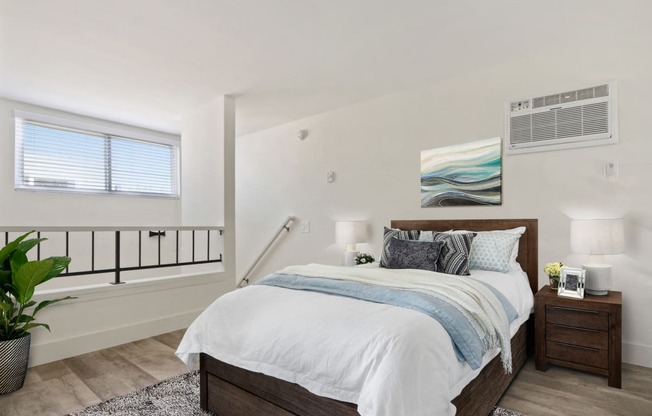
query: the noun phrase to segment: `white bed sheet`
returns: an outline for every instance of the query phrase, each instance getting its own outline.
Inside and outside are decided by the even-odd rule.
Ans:
[[[358,404],[358,411],[362,416],[429,415],[455,415],[455,408],[450,402],[481,370],[471,370],[468,364],[457,360],[448,334],[437,321],[418,311],[341,297],[260,285],[248,287],[222,296],[206,309],[188,329],[176,353],[191,369],[201,351],[229,364],[299,384],[317,395]],[[533,306],[533,297],[524,272],[514,271],[508,274],[473,270],[470,277],[490,283],[503,293],[520,315],[509,327],[512,337],[527,318]],[[499,353],[499,349],[487,351],[483,360],[483,366]]]

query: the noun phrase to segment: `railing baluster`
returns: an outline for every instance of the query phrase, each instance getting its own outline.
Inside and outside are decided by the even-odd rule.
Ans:
[[[179,230],[176,230],[176,250],[175,248],[176,254],[176,262],[174,263],[178,264],[179,262]]]
[[[65,245],[66,257],[69,257],[69,233],[67,230],[65,233]],[[66,269],[66,272],[69,272],[69,267],[67,265]]]
[[[142,232],[140,229],[138,232],[138,240],[139,238],[138,245],[138,263],[139,267],[142,266]]]
[[[193,228],[192,233],[192,262],[196,261],[195,260],[195,231]]]
[[[121,236],[120,231],[115,231],[115,276],[113,284],[115,285],[125,283],[120,281],[121,263],[120,254]]]
[[[40,245],[39,243],[37,246],[37,260],[41,261],[40,260],[40,254],[41,250]],[[39,231],[37,231],[37,239],[40,239],[41,237],[41,232]]]
[[[210,230],[211,229],[207,230],[207,260],[210,260]]]
[[[157,235],[158,241],[158,265],[161,265],[161,232],[162,231],[158,230],[158,237]]]
[[[5,246],[8,245],[9,241],[9,232],[5,232]]]
[[[95,231],[91,231],[91,270],[94,271],[95,271]]]

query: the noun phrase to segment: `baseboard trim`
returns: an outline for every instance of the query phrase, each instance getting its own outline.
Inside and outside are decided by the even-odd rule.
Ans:
[[[623,342],[622,346],[623,358],[623,362],[646,367],[652,368],[652,346],[632,343]]]
[[[83,335],[31,346],[29,366],[31,367],[103,349],[185,328],[205,309],[201,308],[183,313],[142,322],[135,323],[102,331],[87,333]]]

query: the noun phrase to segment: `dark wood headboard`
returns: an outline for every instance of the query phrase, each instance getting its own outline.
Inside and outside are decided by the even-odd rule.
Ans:
[[[485,231],[507,229],[523,226],[527,229],[521,237],[519,243],[519,250],[517,260],[523,269],[527,274],[531,289],[534,294],[538,291],[538,219],[445,219],[443,220],[391,220],[391,227],[396,229],[407,230],[446,231],[454,229],[474,231]]]

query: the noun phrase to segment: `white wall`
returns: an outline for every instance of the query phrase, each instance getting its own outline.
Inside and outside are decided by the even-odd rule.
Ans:
[[[652,94],[652,56],[649,51],[652,28],[640,18],[587,32],[578,30],[578,38],[544,52],[533,45],[533,53],[492,68],[472,68],[458,77],[298,121],[237,139],[237,188],[238,274],[243,272],[282,221],[289,213],[311,222],[311,233],[304,234],[296,227],[276,245],[274,251],[255,272],[256,278],[288,264],[315,262],[339,264],[342,247],[334,246],[334,221],[341,219],[368,219],[373,230],[370,243],[359,248],[376,254],[380,250],[382,229],[392,219],[433,218],[539,218],[539,262],[542,269],[545,263],[559,260],[577,266],[587,259],[570,254],[569,231],[571,218],[627,217],[628,254],[607,258],[614,266],[614,289],[623,291],[624,361],[652,367],[652,333],[648,328],[652,317],[652,210],[652,189],[650,185],[652,142],[649,137],[649,111]],[[595,85],[614,79],[619,83],[620,144],[615,145],[503,157],[503,205],[496,207],[470,207],[420,208],[419,181],[420,150],[504,135],[504,105],[508,101]],[[608,160],[619,162],[620,176],[610,181],[602,176],[603,162]],[[298,141],[295,134],[302,128],[310,131],[305,141]],[[336,171],[336,182],[326,183],[326,171]],[[546,284],[546,276],[540,271],[539,284]]]
[[[211,225],[223,225],[226,229],[223,239],[224,255],[224,272],[235,282],[235,140],[235,99],[227,96],[219,96],[184,115],[182,133],[183,142],[182,157],[182,222],[184,226]]]
[[[98,283],[86,288],[70,288],[64,277],[60,282],[36,293],[36,301],[72,295],[77,299],[56,304],[41,311],[37,321],[48,323],[52,329],[51,333],[39,327],[33,331],[30,366],[40,364],[186,327],[215,298],[233,288],[234,277],[220,266],[214,267],[173,269],[184,276],[162,276],[170,273],[165,269],[148,272],[149,278],[117,286],[106,284],[111,277],[104,276],[73,279],[78,283]],[[17,109],[90,121],[86,118],[0,98],[0,143],[5,151],[0,153],[0,231],[3,226],[22,226],[38,228],[38,226],[182,226],[182,199],[70,194],[62,193],[14,191],[14,128],[13,111]],[[233,253],[233,208],[233,192],[225,199],[224,189],[231,189],[232,185],[224,186],[225,177],[233,183],[233,151],[220,150],[220,146],[232,150],[234,115],[232,102],[227,100],[228,104],[218,118],[222,130],[230,133],[220,135],[216,146],[204,148],[202,160],[188,159],[182,168],[182,177],[192,177],[197,166],[221,162],[205,162],[217,153],[230,156],[229,169],[222,169],[220,174],[197,186],[189,194],[211,196],[209,209],[223,214],[211,218],[198,216],[196,221],[189,221],[190,225],[214,226],[229,225],[227,232],[231,237],[228,248],[223,246],[224,254]],[[213,133],[214,118],[209,121],[200,119],[184,122],[184,129]],[[149,131],[100,120],[92,120],[93,123],[153,134]],[[152,241],[143,242],[144,251],[153,247]],[[48,252],[43,255],[62,255],[62,252]],[[170,255],[168,244],[163,248],[166,256]],[[178,136],[161,134],[165,137],[179,140]],[[123,249],[126,261],[133,258]],[[195,146],[195,157],[203,152]],[[213,242],[213,250],[223,244]],[[200,142],[199,147],[206,146],[208,142]],[[225,137],[229,138],[229,144],[225,146]],[[112,249],[112,239],[106,246]],[[192,139],[183,137],[182,142]]]
[[[79,226],[90,225],[94,226],[109,225],[178,225],[181,215],[181,204],[179,199],[152,198],[121,196],[64,194],[52,192],[14,191],[14,110],[21,110],[73,119],[152,135],[158,134],[172,140],[178,140],[178,136],[156,132],[95,119],[85,118],[67,113],[16,102],[0,98],[0,141],[3,150],[0,154],[0,191],[3,196],[0,200],[0,225],[16,225]]]

